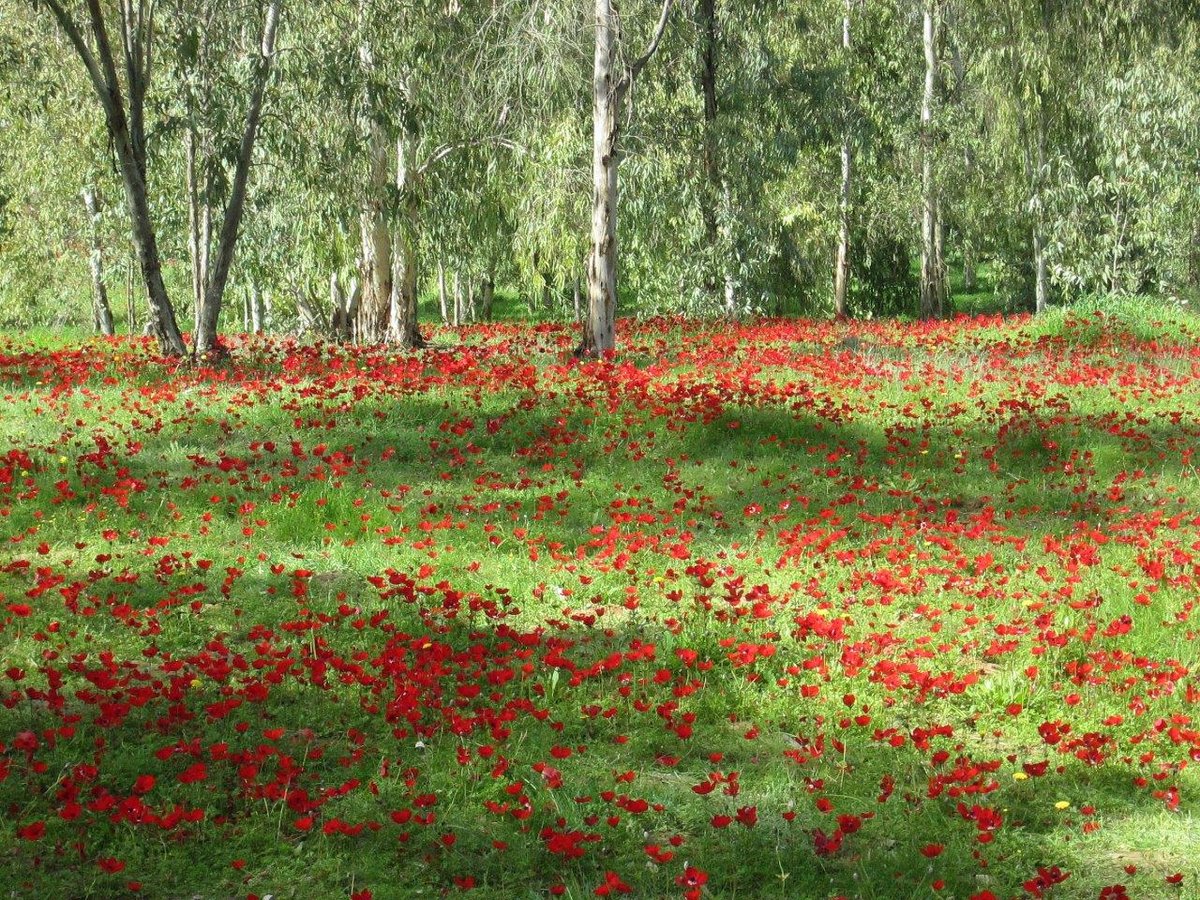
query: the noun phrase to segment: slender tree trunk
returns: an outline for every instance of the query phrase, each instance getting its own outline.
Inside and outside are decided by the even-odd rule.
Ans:
[[[363,293],[357,328],[360,342],[372,344],[382,343],[387,337],[393,285],[392,238],[385,213],[386,199],[391,186],[390,144],[380,120],[380,111],[373,108],[371,92],[364,93],[362,123],[366,137],[369,166],[367,191],[360,213],[361,248],[360,279]],[[365,39],[359,48],[359,59],[364,81],[369,81],[375,70],[373,47]]]
[[[348,307],[347,296],[341,285],[337,272],[333,272],[330,276],[330,286],[331,332],[337,340],[344,340],[348,329],[348,324],[345,319]]]
[[[395,195],[400,199],[392,229],[392,287],[386,338],[406,349],[419,349],[427,345],[418,329],[417,262],[412,236],[417,216],[416,202],[409,190],[408,151],[409,135],[402,133],[396,143]]]
[[[242,328],[243,334],[249,334],[251,329],[250,310],[250,293],[249,289],[245,289],[242,294],[242,312],[243,326]]]
[[[849,205],[852,186],[852,155],[848,140],[844,140],[841,153],[841,163],[842,173],[839,203],[839,236],[835,269],[834,296],[834,311],[837,318],[845,318],[849,316],[848,299],[848,288],[850,268],[850,232]]]
[[[490,273],[484,277],[481,288],[481,311],[483,320],[488,322],[492,321],[494,297],[494,278]]]
[[[950,314],[950,300],[948,276],[948,269],[945,259],[945,236],[946,232],[945,217],[943,213],[943,198],[939,192],[936,201],[934,255],[936,276],[940,286],[938,291],[941,302],[938,312],[938,318]]]
[[[456,269],[453,275],[453,326],[458,329],[462,323],[462,289],[460,272]]]
[[[439,256],[438,263],[437,275],[439,306],[443,325],[450,326],[447,302],[447,293],[445,271],[443,260]]]
[[[163,355],[183,356],[186,351],[161,274],[161,264],[147,196],[145,142],[143,108],[150,77],[154,28],[145,4],[134,7],[132,0],[124,0],[120,3],[125,84],[119,78],[101,0],[87,0],[86,7],[89,27],[95,47],[94,52],[76,21],[60,0],[41,0],[40,4],[49,10],[83,63],[104,112],[108,133],[117,157],[130,216],[133,240],[142,270],[149,302],[151,330],[157,338]]]
[[[1122,284],[1121,270],[1127,219],[1123,198],[1118,194],[1116,212],[1114,218],[1113,244],[1111,258],[1111,267],[1109,279],[1109,291],[1115,294],[1121,292]]]
[[[617,235],[618,163],[616,145],[619,129],[617,102],[618,87],[614,71],[617,25],[611,0],[596,0],[595,45],[593,84],[593,189],[591,224],[591,250],[588,263],[588,315],[584,325],[583,341],[579,349],[581,355],[596,356],[615,350],[615,317],[617,301]]]
[[[262,106],[275,55],[274,48],[279,16],[280,0],[271,0],[266,12],[252,90],[232,184],[219,239],[216,258],[208,274],[203,305],[194,342],[194,351],[197,357],[215,349],[219,317],[225,289],[232,264],[245,203],[249,175],[254,148],[261,119]]]
[[[574,320],[577,325],[582,322],[581,298],[581,288],[580,279],[577,274],[574,279],[573,294],[573,308]]]
[[[977,275],[975,261],[974,242],[969,234],[964,234],[962,240],[962,254],[963,286],[966,293],[974,293],[977,289]],[[964,174],[968,182],[973,181],[975,172],[975,159],[973,150],[969,147],[965,150],[964,163]]]
[[[1042,187],[1044,183],[1046,163],[1045,152],[1045,135],[1044,114],[1039,103],[1035,111],[1036,149],[1036,170],[1033,174],[1031,205],[1033,209],[1033,236],[1032,240],[1035,275],[1035,311],[1040,314],[1049,308],[1049,288],[1047,266],[1045,255],[1044,222]]]
[[[249,290],[249,299],[251,331],[254,334],[261,334],[263,329],[262,314],[262,306],[261,295],[257,283],[252,283]]]
[[[129,335],[134,335],[137,329],[136,312],[134,297],[134,277],[135,263],[132,251],[128,258],[126,285],[126,298],[127,330]]]
[[[617,304],[617,237],[619,113],[629,89],[642,69],[658,49],[674,0],[664,0],[659,21],[647,50],[627,67],[625,74],[618,78],[615,69],[619,28],[613,0],[595,0],[595,48],[593,74],[593,192],[591,223],[591,245],[587,270],[588,292],[588,314],[584,323],[582,341],[575,353],[582,356],[600,356],[615,351],[615,319]]]
[[[191,266],[192,290],[191,296],[194,327],[198,331],[199,317],[203,302],[204,285],[206,281],[202,259],[201,218],[197,169],[197,137],[194,129],[189,125],[184,134],[185,154],[185,186],[188,198],[189,227],[188,234],[188,247]]]
[[[99,219],[99,209],[94,190],[88,186],[81,191],[88,219],[91,244],[91,250],[89,256],[89,269],[93,290],[93,315],[95,327],[99,333],[105,336],[113,336],[115,332],[112,312],[103,279],[102,250],[98,227]]]
[[[717,208],[722,192],[718,144],[716,130],[718,112],[717,89],[717,51],[718,33],[716,15],[716,0],[701,0],[699,7],[702,38],[700,61],[700,78],[703,97],[703,119],[704,127],[703,148],[707,195],[702,201],[701,212],[706,239],[710,249],[716,249],[719,239],[719,228]]]
[[[922,242],[920,292],[920,315],[924,320],[942,316],[945,297],[945,281],[938,263],[937,237],[938,227],[938,186],[935,168],[934,130],[938,67],[937,39],[938,0],[926,0],[923,15],[923,39],[926,68],[924,92],[921,117],[922,179]]]
[[[296,284],[295,289],[296,306],[299,317],[301,331],[305,333],[311,332],[324,333],[328,331],[326,320],[319,306],[315,301],[315,296],[310,295],[308,286],[303,284]]]
[[[834,288],[834,310],[837,318],[848,317],[848,305],[847,298],[850,267],[850,202],[852,187],[852,172],[853,150],[851,142],[850,116],[851,111],[848,107],[842,110],[844,115],[841,155],[841,189],[839,199],[839,237],[836,262]],[[846,0],[842,26],[842,45],[847,67],[849,64],[851,49],[851,0]]]
[[[469,276],[466,280],[466,306],[464,314],[465,320],[473,322],[476,321],[476,308],[474,279]]]
[[[185,356],[186,348],[175,317],[174,309],[170,302],[163,279],[155,231],[151,219],[146,188],[136,164],[127,153],[121,165],[127,201],[130,207],[133,224],[133,240],[149,299],[151,333],[156,336],[164,356]]]

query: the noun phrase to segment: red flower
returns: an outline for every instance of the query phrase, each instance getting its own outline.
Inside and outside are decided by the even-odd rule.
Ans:
[[[188,784],[194,783],[205,780],[207,776],[206,764],[199,762],[193,764],[179,774],[178,779],[181,783]]]

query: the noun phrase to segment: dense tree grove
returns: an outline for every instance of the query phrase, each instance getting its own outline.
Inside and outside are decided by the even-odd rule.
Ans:
[[[584,354],[613,347],[613,313],[895,315],[952,315],[951,281],[969,293],[984,278],[1001,308],[1038,310],[1083,296],[1149,294],[1186,299],[1200,282],[1200,17],[1190,0],[806,0],[626,0],[620,7],[606,0],[255,0],[2,0],[0,7],[0,324],[77,325],[153,332],[167,354],[214,352],[223,330],[315,331],[339,339],[421,346],[420,297],[448,324],[489,317],[497,286],[517,291],[535,317],[575,317]]]

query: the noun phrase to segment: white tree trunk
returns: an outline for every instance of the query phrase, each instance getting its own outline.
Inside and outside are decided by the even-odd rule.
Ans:
[[[100,214],[94,190],[87,186],[82,192],[83,199],[88,219],[91,243],[91,250],[89,256],[89,270],[92,282],[93,294],[93,315],[95,327],[103,336],[113,336],[115,332],[113,317],[103,277],[102,252],[98,226]]]
[[[440,312],[443,325],[449,326],[449,317],[447,301],[447,290],[444,263],[440,257],[438,260],[437,278],[439,303]]]
[[[938,222],[938,187],[935,168],[934,127],[938,69],[937,46],[938,0],[926,0],[923,15],[923,38],[926,69],[921,118],[922,180],[922,243],[920,285],[920,314],[923,319],[940,318],[943,313],[945,297],[945,282],[939,267],[937,242]]]
[[[358,320],[358,337],[365,343],[381,343],[387,338],[393,285],[392,237],[388,224],[385,207],[391,181],[391,146],[369,92],[364,92],[362,126],[366,134],[368,158],[368,185],[360,213],[361,250],[360,263],[360,281],[362,285],[362,298]],[[371,78],[375,68],[373,50],[369,41],[364,40],[359,49],[359,62],[365,82]]]
[[[417,292],[417,262],[412,233],[417,215],[414,199],[409,191],[408,150],[409,135],[402,133],[396,140],[395,195],[400,199],[392,229],[392,289],[386,338],[406,349],[417,349],[426,345],[419,330]]]
[[[847,120],[843,124],[841,155],[841,189],[839,199],[839,237],[835,270],[834,301],[835,316],[845,318],[848,314],[847,292],[850,267],[850,202],[852,186],[852,161],[853,155],[849,117],[851,112],[848,108],[842,111]],[[842,26],[842,47],[848,66],[851,52],[851,0],[846,0]]]
[[[638,74],[657,50],[669,17],[674,0],[664,0],[659,21],[647,50],[628,66],[624,74],[618,78],[615,69],[620,28],[613,0],[595,0],[595,47],[593,73],[593,188],[590,249],[587,273],[588,291],[588,313],[584,323],[582,342],[575,352],[585,356],[600,356],[615,350],[615,317],[617,305],[617,238],[619,114],[628,91]]]
[[[1036,169],[1033,180],[1033,194],[1031,200],[1033,211],[1033,250],[1035,274],[1035,311],[1040,314],[1049,308],[1049,290],[1047,266],[1045,255],[1044,224],[1044,217],[1041,186],[1045,183],[1046,170],[1044,113],[1039,102],[1036,112]]]
[[[483,321],[491,321],[493,312],[494,294],[494,276],[489,272],[484,278],[481,288],[481,310]]]
[[[615,347],[615,316],[617,300],[617,234],[618,164],[616,145],[619,129],[617,104],[618,86],[614,76],[617,24],[611,0],[596,0],[595,45],[593,80],[593,190],[591,224],[591,248],[588,264],[588,311],[581,350],[583,354],[597,356],[613,351]]]
[[[453,275],[453,326],[457,329],[462,323],[462,313],[463,301],[460,271],[456,270]]]
[[[258,286],[255,282],[250,288],[250,312],[251,332],[254,334],[261,334],[263,330],[262,303],[261,295]]]

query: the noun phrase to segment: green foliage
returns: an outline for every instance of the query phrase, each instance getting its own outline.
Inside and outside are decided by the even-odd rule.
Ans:
[[[587,2],[422,2],[402,6],[288,4],[233,275],[235,297],[255,285],[273,296],[274,328],[296,327],[295,296],[325,297],[331,273],[348,285],[361,265],[363,204],[377,201],[410,242],[420,284],[429,285],[439,260],[475,285],[488,276],[532,299],[526,313],[558,319],[569,314],[573,283],[585,275],[591,195],[591,10]],[[732,301],[740,313],[829,312],[838,231],[840,147],[845,136],[853,150],[851,296],[855,316],[897,315],[916,311],[909,255],[919,238],[920,7],[910,0],[823,0],[808,4],[718,0],[678,4],[655,62],[638,81],[621,137],[620,272],[623,313],[717,315]],[[1033,235],[1041,235],[1055,303],[1101,294],[1192,296],[1200,283],[1200,90],[1197,16],[1182,0],[1080,4],[1026,0],[937,0],[943,22],[939,124],[934,144],[949,257],[989,267],[995,307],[1010,311],[1032,308],[1035,283]],[[88,235],[79,192],[87,185],[100,195],[105,277],[121,317],[130,258],[128,217],[98,105],[81,66],[44,7],[11,4],[0,24],[0,323],[8,328],[89,320]],[[248,10],[227,0],[166,1],[158,16],[154,80],[148,102],[150,200],[173,296],[184,320],[190,308],[185,139],[193,134],[200,147],[201,197],[220,220],[244,115],[247,76],[257,32]],[[659,4],[645,0],[622,8],[627,55],[641,50]],[[371,185],[372,142],[384,145],[388,186]],[[713,64],[712,109],[706,104],[705,54]],[[852,42],[842,49],[842,17],[849,12]],[[394,188],[401,147],[407,181]],[[240,311],[231,307],[223,325],[240,328]]]

